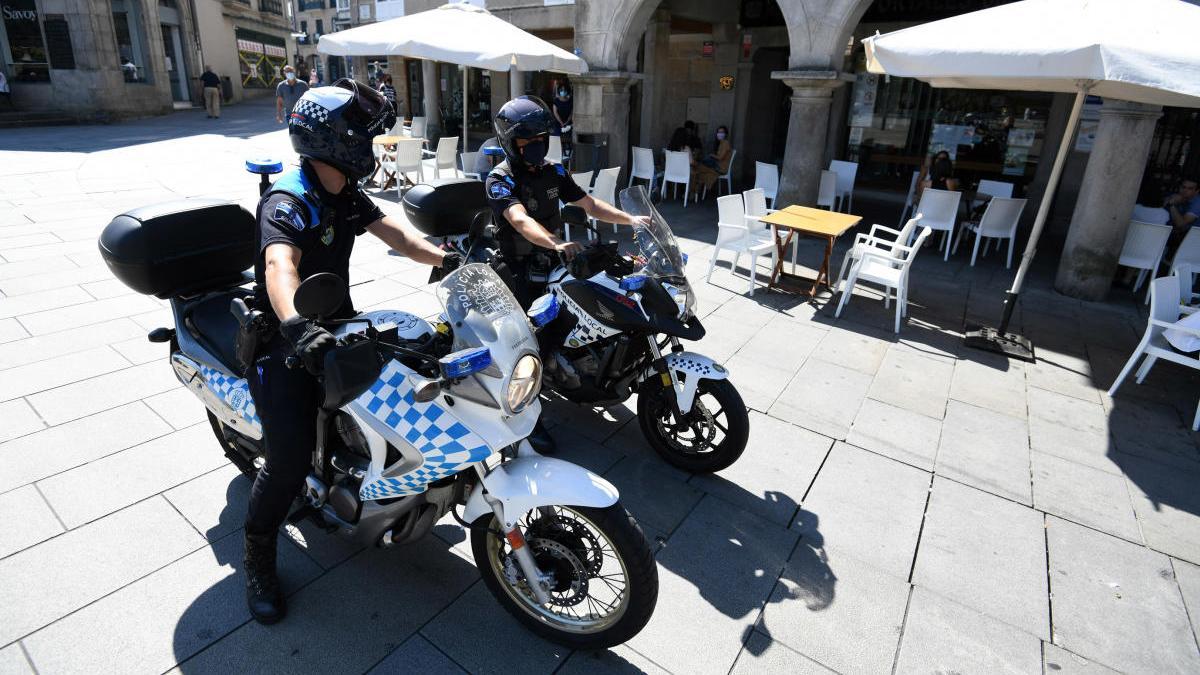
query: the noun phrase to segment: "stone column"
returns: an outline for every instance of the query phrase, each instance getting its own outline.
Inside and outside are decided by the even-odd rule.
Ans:
[[[442,127],[440,115],[440,79],[438,71],[437,62],[426,60],[421,61],[424,114],[426,118],[426,138],[435,139],[440,136]]]
[[[774,71],[771,78],[781,80],[792,89],[790,118],[784,160],[780,172],[780,180],[777,204],[815,205],[821,169],[826,169],[824,158],[833,90],[845,83],[837,71],[828,70],[812,71]]]
[[[1108,99],[1103,103],[1095,142],[1085,173],[1057,274],[1055,288],[1065,295],[1089,301],[1102,301],[1110,288],[1136,199],[1157,120],[1161,115],[1161,107]]]
[[[629,124],[629,90],[634,81],[641,78],[640,74],[627,72],[599,71],[572,77],[575,107],[573,113],[576,135],[600,133],[607,134],[607,162],[605,166],[592,168],[600,169],[619,166],[623,169],[617,185],[627,179],[629,144],[628,132]],[[590,160],[584,156],[580,158],[585,162]]]
[[[668,10],[658,9],[646,30],[644,37],[644,74],[640,128],[640,137],[637,141],[638,145],[652,149],[665,146],[670,131],[669,122],[664,115],[669,84],[669,56],[670,14]]]

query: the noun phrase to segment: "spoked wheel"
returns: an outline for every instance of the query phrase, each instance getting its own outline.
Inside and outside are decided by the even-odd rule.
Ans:
[[[638,633],[647,623],[656,604],[658,592],[657,570],[650,548],[635,521],[618,503],[603,509],[580,507],[545,507],[528,512],[517,523],[548,586],[549,604],[539,604],[493,514],[480,517],[472,530],[472,551],[483,580],[500,603],[526,626],[544,638],[577,649],[603,649],[623,643]]]
[[[709,473],[719,471],[731,465],[740,457],[747,443],[749,422],[747,409],[735,387],[727,380],[700,380],[693,405],[683,420],[679,420],[673,411],[668,390],[664,389],[658,378],[649,378],[640,390],[637,405],[638,418],[643,434],[654,449],[669,463],[683,470],[695,473]]]
[[[216,438],[221,445],[227,458],[246,476],[252,481],[256,478],[259,469],[264,463],[264,458],[249,451],[235,440],[240,434],[219,421],[212,412],[208,411],[207,416]]]

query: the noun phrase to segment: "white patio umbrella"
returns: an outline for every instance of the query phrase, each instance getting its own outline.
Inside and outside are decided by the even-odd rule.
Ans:
[[[464,3],[453,3],[430,10],[322,36],[317,49],[322,53],[337,56],[361,56],[392,55],[457,64],[463,68],[463,152],[467,151],[467,131],[468,112],[465,68],[471,67],[499,71],[514,69],[531,71],[540,70],[576,74],[586,72],[587,66],[584,60],[495,16],[483,8]]]
[[[1032,345],[1023,337],[1006,333],[1011,315],[1045,223],[1077,125],[1084,100],[1088,94],[1149,104],[1200,108],[1200,53],[1195,44],[1196,27],[1200,26],[1200,7],[1178,0],[1025,0],[863,39],[869,72],[917,78],[937,87],[1075,92],[1075,101],[1022,260],[1005,302],[1005,310],[999,329],[984,328],[968,334],[967,343],[1032,361]]]

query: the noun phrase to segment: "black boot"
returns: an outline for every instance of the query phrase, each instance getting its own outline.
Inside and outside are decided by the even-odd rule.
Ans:
[[[277,531],[264,535],[253,534],[247,531],[245,538],[244,568],[246,579],[246,591],[249,610],[256,621],[263,624],[273,624],[283,619],[286,614],[286,607],[276,570]]]
[[[557,451],[557,445],[555,440],[547,431],[539,418],[531,434],[527,439],[536,453],[543,455],[554,455]]]

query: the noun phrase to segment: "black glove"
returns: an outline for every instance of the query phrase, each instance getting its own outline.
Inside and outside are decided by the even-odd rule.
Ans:
[[[295,356],[299,357],[306,369],[313,375],[318,375],[322,371],[325,354],[335,346],[336,338],[326,330],[313,322],[301,316],[296,316],[280,323],[279,331],[293,347]]]
[[[463,265],[463,257],[460,253],[454,252],[449,252],[444,255],[442,263],[440,267],[443,275],[447,275]]]

